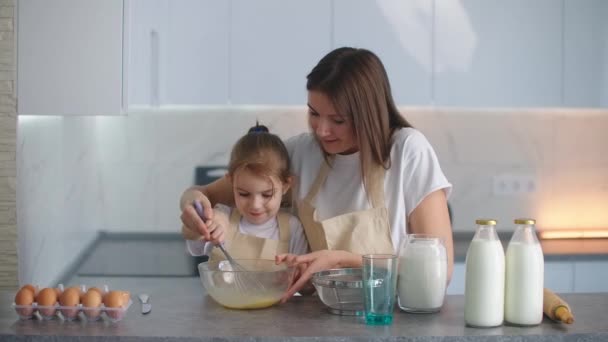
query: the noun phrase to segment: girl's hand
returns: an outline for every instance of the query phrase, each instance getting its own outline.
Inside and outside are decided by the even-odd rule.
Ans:
[[[209,221],[208,225],[208,229],[211,234],[211,238],[210,240],[213,244],[218,245],[224,242],[225,238],[225,228],[223,224],[222,224],[220,220],[215,220],[213,221]]]
[[[181,216],[180,217],[183,224],[182,229],[182,235],[185,239],[192,240],[199,240],[201,237],[207,241],[212,240],[211,234],[211,230],[209,230],[209,225],[213,221],[214,213],[210,202],[206,196],[199,192],[197,192],[196,197],[193,201],[198,201],[202,205],[204,216],[204,220],[200,217],[195,208],[192,204],[188,205],[184,205]]]
[[[306,286],[309,281],[312,277],[314,273],[328,269],[348,267],[361,267],[362,263],[361,256],[349,252],[336,250],[322,250],[303,255],[283,254],[276,256],[275,260],[276,264],[285,263],[296,268],[294,279],[291,285],[280,302],[285,302],[297,292]]]

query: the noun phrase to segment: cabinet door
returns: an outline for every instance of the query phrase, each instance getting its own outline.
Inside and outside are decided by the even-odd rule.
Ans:
[[[560,106],[562,101],[562,5],[560,1],[550,0],[529,1],[525,0],[442,0],[435,2],[435,47],[434,51],[435,87],[434,98],[437,105],[472,107],[495,107]]]
[[[564,105],[572,107],[608,107],[608,3],[604,0],[565,0],[564,27]]]
[[[557,293],[569,293],[574,291],[574,264],[570,261],[546,261],[544,271],[544,287],[548,288]]]
[[[160,0],[129,0],[127,20],[128,33],[126,58],[128,91],[127,96],[129,109],[163,106],[215,105],[228,103],[229,45],[229,23],[230,1],[220,1],[182,0],[178,1]]]
[[[574,292],[580,293],[601,292],[608,292],[608,261],[603,261],[597,260],[595,261],[579,261],[574,263],[575,272],[574,283]]]
[[[304,105],[306,101],[306,76],[324,54],[330,51],[330,26],[331,2],[323,0],[295,1],[269,0],[234,0],[232,3],[230,60],[231,64],[230,78],[231,100],[232,104],[275,104]]]
[[[85,115],[120,114],[122,106],[122,51],[123,5],[122,0],[56,0],[52,1],[40,0],[23,0],[18,2],[18,84],[18,114]]]
[[[333,13],[334,31],[333,47],[349,46],[369,49],[379,56],[387,71],[391,84],[393,96],[398,105],[431,105],[431,83],[432,71],[431,44],[433,19],[432,12],[432,0],[421,0],[413,1],[391,0],[376,1],[372,0],[335,0]]]

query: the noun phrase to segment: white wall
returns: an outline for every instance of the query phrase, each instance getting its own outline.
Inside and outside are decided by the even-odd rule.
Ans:
[[[292,112],[266,110],[262,113],[255,111],[245,113],[226,111],[219,113],[150,115],[140,116],[136,115],[112,117],[96,116],[18,116],[17,165],[18,171],[17,198],[17,221],[19,229],[19,283],[33,283],[45,286],[53,284],[68,272],[75,260],[95,238],[99,231],[128,232],[177,232],[180,226],[178,204],[178,199],[182,191],[194,183],[194,168],[199,165],[227,164],[227,153],[234,141],[259,119],[274,131],[288,137],[306,128],[304,112],[300,109]]]
[[[94,121],[80,122],[60,117],[19,117],[17,131],[17,206],[19,273],[19,284],[28,282],[48,286],[59,279],[85,247],[93,241],[99,229],[104,227],[102,218],[103,198],[100,183],[96,180],[101,179],[94,137]]]
[[[513,218],[525,216],[536,218],[538,228],[608,228],[608,213],[605,209],[608,205],[608,155],[603,151],[608,144],[608,137],[603,132],[608,129],[608,112],[587,110],[539,110],[526,111],[520,110],[451,110],[411,114],[413,124],[423,131],[434,145],[445,173],[454,186],[453,196],[450,200],[455,216],[454,229],[458,231],[473,231],[475,217],[492,217],[498,219],[498,230],[509,230],[513,228]],[[497,195],[494,189],[496,176],[531,178],[535,180],[535,191],[511,195]]]
[[[20,248],[20,281],[43,284],[55,281],[99,230],[118,232],[177,232],[180,226],[178,199],[184,189],[194,183],[194,167],[202,165],[226,165],[231,145],[258,119],[276,133],[285,138],[307,130],[305,107],[210,111],[203,113],[136,114],[116,117],[19,117],[18,138],[18,216]],[[499,230],[509,230],[514,217],[529,216],[537,218],[539,227],[608,226],[608,155],[603,151],[608,144],[608,112],[572,110],[472,110],[404,109],[406,117],[427,136],[435,148],[445,173],[455,187],[450,202],[454,212],[454,231],[473,231],[475,217],[493,217],[499,220]],[[510,196],[498,196],[492,191],[496,175],[533,175],[537,186],[535,192]]]

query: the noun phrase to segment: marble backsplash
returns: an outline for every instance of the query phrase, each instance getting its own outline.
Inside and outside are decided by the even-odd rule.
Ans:
[[[18,176],[17,190],[20,282],[50,283],[68,268],[101,231],[122,232],[177,232],[180,226],[178,200],[182,191],[194,183],[194,171],[197,166],[226,165],[231,145],[258,119],[275,133],[285,138],[307,130],[305,107],[263,108],[210,109],[199,112],[167,112],[135,113],[124,116],[65,117],[49,116],[20,116],[18,126],[17,160]],[[536,218],[540,228],[608,227],[608,134],[608,111],[547,109],[543,110],[482,110],[401,108],[409,121],[424,133],[435,148],[445,174],[454,186],[450,202],[454,215],[454,231],[473,231],[475,217],[493,217],[499,220],[498,230],[511,230],[513,217],[527,216]],[[513,195],[496,193],[496,177],[522,176],[535,180],[534,191]]]

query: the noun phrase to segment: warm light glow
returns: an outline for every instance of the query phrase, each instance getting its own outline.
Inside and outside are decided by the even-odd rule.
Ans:
[[[558,229],[548,230],[544,229],[539,231],[539,235],[541,239],[580,239],[603,238],[608,238],[608,229]]]
[[[585,191],[575,191],[573,183],[578,184],[583,181],[580,179],[591,179],[596,185],[598,176],[592,174],[590,175],[580,175],[576,181],[564,182],[560,183],[569,194],[554,193],[549,196],[540,199],[537,211],[536,218],[539,229],[555,231],[553,230],[563,229],[572,231],[587,230],[595,233],[599,229],[608,229],[608,192],[595,192],[591,190]]]

